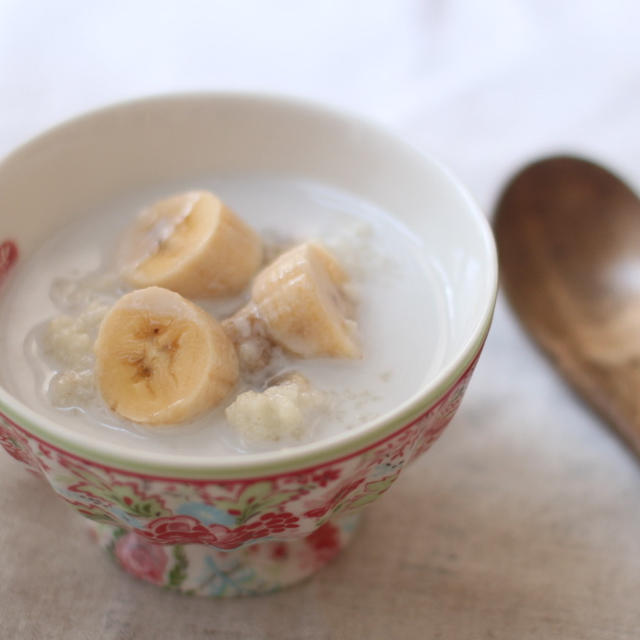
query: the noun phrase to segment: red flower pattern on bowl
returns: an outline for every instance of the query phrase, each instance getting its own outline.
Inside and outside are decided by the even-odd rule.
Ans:
[[[19,254],[18,247],[15,241],[11,240],[4,240],[0,245],[0,286],[8,275],[13,266],[16,264]]]
[[[161,586],[165,580],[165,574],[169,561],[166,550],[160,546],[147,543],[134,533],[130,532],[124,535],[117,540],[114,551],[118,560],[125,569],[134,576]]]
[[[217,538],[210,530],[210,529],[191,516],[179,515],[168,517],[162,517],[152,521],[148,525],[144,530],[138,530],[138,534],[150,542],[158,544],[187,544],[194,543],[215,545]]]

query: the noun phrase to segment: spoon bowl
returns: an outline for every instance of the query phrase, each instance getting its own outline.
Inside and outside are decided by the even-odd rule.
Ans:
[[[557,156],[541,160],[523,168],[506,186],[497,205],[494,223],[503,288],[512,306],[526,328],[576,390],[605,418],[636,452],[640,455],[640,199],[623,181],[605,169],[589,161],[569,156]]]

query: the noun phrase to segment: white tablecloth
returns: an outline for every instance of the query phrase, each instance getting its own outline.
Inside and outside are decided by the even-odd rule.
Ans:
[[[77,520],[34,478],[0,451],[0,639],[237,639],[422,638],[489,639],[633,639],[640,634],[640,469],[637,461],[572,395],[524,335],[501,299],[490,338],[460,413],[431,452],[402,476],[390,492],[370,509],[356,543],[342,557],[307,584],[268,598],[220,602],[181,597],[137,582],[116,568],[85,536]],[[542,0],[322,0],[135,2],[0,0],[0,156],[50,124],[105,103],[152,93],[207,89],[250,89],[301,95],[341,106],[383,122],[449,165],[465,182],[489,214],[501,183],[523,162],[546,152],[569,151],[587,154],[613,166],[638,188],[640,179],[640,4],[632,1]]]

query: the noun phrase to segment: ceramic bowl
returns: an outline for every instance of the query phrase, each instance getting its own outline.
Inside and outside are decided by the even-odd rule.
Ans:
[[[352,536],[360,510],[387,491],[405,467],[431,447],[456,412],[478,359],[491,322],[497,286],[497,265],[493,238],[484,216],[457,180],[438,163],[378,127],[354,117],[306,102],[265,96],[229,94],[198,94],[152,98],[113,106],[80,117],[47,132],[12,153],[0,165],[0,294],[11,278],[19,278],[19,266],[46,237],[75,216],[124,192],[216,173],[236,171],[303,176],[343,189],[377,204],[404,222],[423,243],[424,253],[439,272],[448,326],[441,362],[420,390],[391,412],[350,431],[313,443],[280,451],[221,457],[161,455],[97,440],[39,414],[12,394],[12,363],[4,361],[0,376],[0,442],[6,451],[41,476],[73,510],[92,521],[95,536],[130,573],[149,582],[189,593],[219,596],[270,592],[309,576],[338,553]]]

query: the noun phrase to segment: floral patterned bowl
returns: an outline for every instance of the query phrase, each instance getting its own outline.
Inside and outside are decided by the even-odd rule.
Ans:
[[[392,412],[358,428],[320,441],[281,451],[222,457],[163,455],[97,440],[37,413],[15,390],[14,378],[21,365],[4,357],[0,378],[0,443],[8,453],[46,480],[56,494],[91,522],[96,539],[133,575],[158,585],[189,593],[218,596],[264,593],[288,585],[312,574],[340,551],[351,537],[361,510],[389,489],[404,467],[430,447],[457,411],[490,327],[497,285],[497,265],[492,235],[483,215],[454,178],[438,164],[382,130],[353,117],[299,101],[261,96],[229,94],[200,94],[148,99],[107,108],[59,126],[15,151],[0,164],[0,208],[15,213],[0,220],[0,304],[4,287],[19,283],[20,264],[46,236],[79,212],[125,190],[215,172],[245,170],[303,175],[355,192],[391,211],[417,234],[446,283],[448,333],[442,362],[420,390]]]

